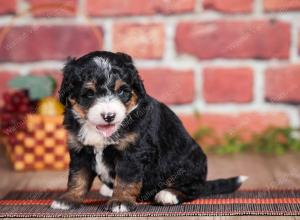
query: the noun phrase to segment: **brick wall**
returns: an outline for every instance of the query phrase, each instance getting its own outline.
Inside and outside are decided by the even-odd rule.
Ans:
[[[287,125],[300,126],[298,105],[300,101],[300,0],[108,0],[0,0],[0,77],[1,83],[0,94],[5,88],[5,82],[17,74],[52,74],[59,81],[61,77],[60,71],[67,56],[78,56],[92,50],[124,51],[134,56],[149,93],[168,104],[180,115],[190,132],[196,130],[199,124],[215,128],[219,134],[241,130],[252,131],[259,131],[269,125]],[[194,111],[200,112],[202,117],[195,117]]]

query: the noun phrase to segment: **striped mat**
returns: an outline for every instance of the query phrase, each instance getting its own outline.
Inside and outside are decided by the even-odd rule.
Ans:
[[[40,217],[49,217],[53,218],[60,217],[66,218],[85,217],[109,217],[116,216],[137,217],[160,216],[223,216],[260,215],[277,216],[281,215],[290,216],[300,215],[300,190],[269,191],[261,190],[252,191],[247,190],[245,191],[239,191],[231,194],[202,197],[197,200],[180,205],[170,206],[161,206],[145,203],[139,203],[135,211],[126,213],[112,213],[105,211],[105,199],[99,196],[98,192],[94,191],[89,193],[84,203],[80,208],[73,210],[66,210],[68,211],[50,209],[49,206],[53,199],[61,195],[62,191],[14,191],[7,194],[0,202],[0,217],[25,217],[29,218]]]

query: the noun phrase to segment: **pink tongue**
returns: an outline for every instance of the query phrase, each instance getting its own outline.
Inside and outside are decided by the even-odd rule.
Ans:
[[[95,127],[102,133],[104,137],[109,137],[114,133],[115,129],[115,125],[99,125]]]

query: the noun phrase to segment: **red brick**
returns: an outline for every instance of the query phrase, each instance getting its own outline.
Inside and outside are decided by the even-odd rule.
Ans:
[[[26,61],[49,60],[63,60],[70,56],[79,56],[93,50],[102,49],[102,32],[100,28],[94,28],[87,26],[21,26],[19,27],[13,27],[4,38],[4,40],[0,48],[0,61],[6,61],[21,62]]]
[[[9,81],[17,76],[18,74],[17,72],[7,71],[0,71],[0,79],[1,83],[0,90],[0,107],[2,104],[2,98],[3,92],[4,92],[10,89],[9,85],[8,84]]]
[[[171,14],[180,13],[193,12],[195,8],[195,6],[196,0],[180,0],[182,1],[174,0],[157,0],[157,2],[156,11],[165,14]]]
[[[192,134],[197,131],[201,127],[206,127],[210,128],[215,132],[217,136],[221,137],[225,134],[233,134],[240,133],[244,137],[252,133],[260,132],[270,126],[286,126],[290,123],[288,117],[285,113],[279,112],[268,112],[264,113],[252,112],[246,112],[248,113],[226,114],[214,114],[204,113],[197,117],[193,115],[181,115],[180,117],[188,131]]]
[[[265,84],[266,92],[266,96],[265,98],[271,102],[297,103],[298,105],[300,102],[300,65],[294,65],[290,66],[275,68],[270,68],[266,70]]]
[[[120,23],[114,25],[113,30],[113,51],[120,51],[125,52],[131,55],[136,58],[149,59],[157,59],[162,57],[164,50],[164,28],[162,24],[144,24]]]
[[[16,0],[1,0],[0,7],[0,14],[12,14],[16,12]]]
[[[208,103],[228,102],[232,102],[243,103],[252,101],[253,95],[253,76],[251,68],[205,68],[204,71],[204,78],[203,91],[205,99]]]
[[[30,73],[33,75],[38,76],[51,76],[56,82],[56,88],[54,92],[54,93],[58,98],[58,92],[60,88],[63,76],[62,72],[58,70],[52,69],[40,69],[38,70],[34,70]]]
[[[250,12],[252,11],[253,1],[254,0],[225,0],[227,1],[221,0],[204,0],[203,3],[204,8],[206,9],[210,9],[222,12],[229,13]]]
[[[39,17],[60,17],[73,16],[77,13],[77,8],[78,0],[27,0],[29,5],[30,5],[32,14]]]
[[[300,56],[300,31],[299,29],[298,36],[298,53]]]
[[[300,10],[300,1],[298,0],[264,0],[264,9],[267,11],[280,11],[284,12],[285,11]]]
[[[290,25],[287,23],[276,21],[218,21],[214,22],[183,22],[178,25],[176,33],[176,41],[177,51],[182,54],[184,53],[193,55],[201,59],[222,58],[249,58],[262,59],[281,58],[281,59],[289,57],[290,42]]]
[[[194,82],[194,76],[192,70],[184,70],[184,71],[168,69],[161,68],[159,69],[147,69],[141,70],[141,76],[144,82],[147,92],[152,96],[156,98],[160,101],[166,104],[184,104],[193,102],[195,93]]]
[[[109,0],[111,1],[103,0],[87,0],[87,10],[89,15],[96,16],[110,16],[133,15],[152,15],[158,13],[167,14],[182,13],[194,11],[195,5],[195,0],[150,0],[152,1],[146,0]]]

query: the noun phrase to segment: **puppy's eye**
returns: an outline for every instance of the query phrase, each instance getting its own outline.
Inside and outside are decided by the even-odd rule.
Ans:
[[[131,90],[127,87],[121,87],[118,91],[118,93],[117,91],[119,97],[125,101],[128,99],[130,99],[131,94]]]
[[[123,91],[125,90],[119,90],[118,93],[119,96],[123,96],[125,92]]]
[[[123,96],[129,93],[130,93],[130,89],[126,87],[121,87],[118,92],[118,93],[119,96]]]
[[[84,97],[89,98],[93,98],[95,96],[95,92],[92,90],[86,90],[83,95]]]

